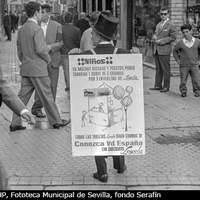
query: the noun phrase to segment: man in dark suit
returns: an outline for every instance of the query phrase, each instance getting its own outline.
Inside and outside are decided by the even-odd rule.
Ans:
[[[107,11],[102,11],[98,19],[94,26],[92,26],[92,38],[94,46],[96,46],[92,51],[88,50],[80,54],[87,54],[85,55],[92,54],[114,54],[112,53],[123,54],[130,53],[130,51],[119,48],[118,49],[113,46],[110,42],[115,39],[116,39],[116,31],[119,20],[112,15],[111,12]],[[95,160],[97,169],[97,172],[93,174],[93,178],[97,179],[102,182],[108,182],[107,166],[105,158],[107,157],[103,156],[95,156]],[[116,169],[119,174],[123,173],[126,169],[125,160],[124,156],[112,156],[113,160],[113,165],[114,169]]]
[[[7,35],[7,40],[10,41],[11,41],[12,37],[11,39],[11,19],[10,14],[9,16],[7,10],[4,10],[4,14],[5,14],[3,18],[3,23],[6,35]]]
[[[51,6],[47,4],[43,4],[42,7],[42,15],[41,26],[43,30],[45,36],[46,46],[47,44],[49,54],[51,59],[51,63],[48,67],[48,72],[51,83],[52,84],[50,84],[54,100],[55,102],[56,97],[57,89],[59,74],[59,68],[61,64],[61,59],[60,50],[63,45],[62,36],[62,28],[61,24],[57,22],[50,19],[51,11]],[[35,101],[32,107],[32,114],[36,115],[36,117],[40,118],[44,118],[47,116],[46,115],[42,113],[42,108],[43,106],[41,101],[36,91],[35,96]]]
[[[170,67],[170,57],[172,48],[172,44],[171,43],[175,41],[177,33],[175,25],[170,21],[169,16],[169,10],[167,7],[163,7],[160,11],[161,22],[157,24],[155,33],[153,36],[154,48],[153,46],[155,60],[156,70],[155,80],[155,84],[153,88],[150,88],[150,90],[160,90],[160,92],[165,92],[169,91],[170,85],[171,68]],[[164,79],[164,83],[162,83],[163,81]]]
[[[42,28],[38,25],[38,21],[40,21],[42,16],[41,13],[41,5],[36,2],[30,2],[24,5],[27,13],[28,19],[26,23],[19,29],[17,40],[17,48],[19,60],[21,61],[20,73],[21,77],[22,75],[21,88],[18,95],[24,104],[27,105],[32,94],[35,89],[37,92],[47,115],[50,124],[54,126],[52,127],[58,129],[61,127],[65,126],[70,123],[70,120],[62,120],[59,113],[58,109],[56,105],[51,91],[50,82],[47,65],[51,64],[51,59],[48,53],[47,48],[48,48],[45,42],[44,34]],[[25,127],[17,128],[21,123],[21,119],[15,114],[13,114],[13,118],[11,124],[10,129],[15,130],[19,130],[27,128]]]
[[[66,89],[64,90],[68,91],[70,89],[69,70],[69,61],[68,54],[71,49],[80,47],[81,33],[80,29],[76,27],[72,24],[73,20],[73,17],[71,13],[69,12],[68,11],[65,15],[65,25],[62,26],[62,32],[63,42],[64,44],[61,49],[61,54],[63,66],[65,81],[66,85]]]

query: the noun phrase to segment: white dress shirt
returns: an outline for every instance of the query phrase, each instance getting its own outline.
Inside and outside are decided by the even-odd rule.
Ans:
[[[183,39],[183,43],[189,48],[191,48],[195,42],[195,38],[193,36],[191,40],[192,41],[189,41],[184,38]]]
[[[46,36],[47,28],[49,21],[49,19],[46,23],[42,22],[41,23],[41,27],[43,30],[45,38]]]

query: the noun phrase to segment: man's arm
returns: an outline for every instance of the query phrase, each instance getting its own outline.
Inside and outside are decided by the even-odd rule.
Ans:
[[[57,27],[56,42],[52,44],[48,45],[49,47],[50,45],[50,53],[53,53],[59,51],[63,45],[62,34],[62,28],[61,23],[60,25],[58,22]]]
[[[49,55],[47,51],[47,47],[45,41],[44,34],[42,28],[39,28],[35,33],[34,37],[34,41],[36,52],[36,54],[46,61],[48,63],[50,63],[51,60]]]
[[[170,29],[169,32],[169,36],[164,38],[162,38],[156,41],[157,44],[162,45],[168,44],[175,41],[176,40],[177,32],[175,25],[172,24]]]
[[[27,122],[31,124],[35,123],[35,119],[34,118],[23,103],[19,98],[11,89],[9,86],[4,83],[4,81],[0,80],[0,93],[2,96],[2,100],[13,112],[19,116],[22,116]]]
[[[18,57],[20,61],[21,63],[23,59],[22,49],[21,46],[20,37],[20,29],[17,37],[17,51]]]
[[[173,56],[175,60],[179,65],[180,63],[180,56],[179,43],[178,43],[174,46],[173,51]]]

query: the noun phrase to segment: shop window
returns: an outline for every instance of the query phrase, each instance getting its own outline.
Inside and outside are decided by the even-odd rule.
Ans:
[[[146,56],[152,57],[152,36],[155,31],[156,26],[160,21],[159,11],[162,6],[169,6],[169,1],[167,0],[136,0],[135,3],[134,21],[134,39],[133,43],[138,47],[139,47],[142,53]]]

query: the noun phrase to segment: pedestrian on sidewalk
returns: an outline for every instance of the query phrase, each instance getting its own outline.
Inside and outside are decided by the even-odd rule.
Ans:
[[[92,29],[91,27],[89,28],[83,32],[80,43],[80,48],[81,52],[88,50],[90,50],[94,48],[92,38]],[[89,21],[90,26],[93,26],[97,20],[99,16],[100,12],[99,11],[96,11],[92,12],[90,16]]]
[[[89,28],[90,28],[89,22],[86,18],[86,13],[85,12],[81,12],[80,17],[80,19],[76,21],[75,26],[75,27],[79,28],[81,32],[81,37],[83,33],[83,32]]]
[[[120,48],[115,48],[111,43],[112,39],[116,39],[116,32],[119,21],[116,17],[114,17],[110,11],[102,11],[99,16],[98,20],[97,21],[92,28],[92,36],[93,44],[95,47],[94,49],[85,51],[81,53],[81,55],[100,54],[123,54],[130,53],[130,51]],[[95,156],[95,161],[97,169],[97,172],[93,174],[93,177],[98,180],[102,182],[107,182],[108,180],[107,166],[105,158],[108,156]],[[112,156],[113,160],[113,166],[117,171],[117,173],[122,174],[126,169],[125,161],[125,157],[123,156]],[[70,52],[72,53],[76,53],[81,52],[75,49]]]
[[[81,33],[80,29],[74,26],[73,23],[73,17],[72,13],[68,12],[66,13],[65,14],[65,23],[62,27],[62,37],[64,45],[62,47],[60,51],[61,52],[61,56],[63,65],[63,67],[65,82],[66,86],[65,91],[69,91],[70,89],[70,85],[69,66],[69,58],[68,53],[69,53],[71,49],[78,48],[80,47]]]
[[[62,28],[61,24],[57,22],[50,19],[51,13],[51,6],[47,4],[43,4],[42,7],[42,13],[41,26],[44,33],[46,43],[48,51],[49,54],[51,59],[51,63],[48,66],[48,74],[49,74],[51,90],[53,95],[54,101],[56,100],[57,87],[58,83],[59,75],[59,68],[61,64],[61,59],[60,50],[63,45],[62,36]],[[37,92],[36,92],[34,97],[35,101],[32,107],[32,114],[39,118],[45,118],[46,116],[42,111],[43,106],[41,101]]]
[[[57,106],[54,101],[50,85],[50,80],[48,75],[48,71],[47,67],[51,64],[51,59],[47,51],[47,47],[45,42],[44,34],[42,28],[37,24],[41,19],[41,6],[38,2],[30,1],[25,5],[25,9],[27,13],[28,19],[26,23],[19,29],[17,40],[17,50],[19,59],[22,63],[20,67],[20,74],[22,77],[21,84],[21,88],[18,95],[24,104],[27,105],[32,94],[35,89],[39,96],[39,97],[42,102],[50,124],[53,125],[53,128],[58,129],[69,124],[71,120],[62,120],[59,113]],[[10,130],[13,131],[22,130],[27,127],[21,126],[21,118],[14,113],[13,114],[13,118],[10,126]]]
[[[7,41],[11,41],[12,37],[11,36],[11,19],[10,14],[9,16],[7,10],[4,10],[4,14],[3,21],[4,29],[7,36]]]
[[[171,73],[170,62],[170,58],[172,46],[171,44],[176,40],[176,37],[177,33],[175,25],[173,24],[169,18],[169,10],[167,7],[163,7],[160,11],[161,22],[157,24],[155,34],[154,34],[152,39],[153,45],[153,50],[155,61],[156,69],[155,80],[155,84],[153,88],[150,88],[150,90],[160,90],[160,92],[168,92],[170,88],[170,79]]]
[[[190,74],[192,82],[193,90],[195,97],[199,97],[200,95],[200,85],[199,68],[199,64],[200,64],[199,60],[200,44],[200,40],[196,38],[193,37],[192,32],[192,26],[189,24],[183,24],[185,25],[181,26],[181,31],[183,35],[183,39],[180,40],[175,46],[173,50],[173,55],[176,61],[179,65],[180,75],[180,84],[179,89],[181,93],[181,97],[186,97],[187,95],[187,89],[186,85],[188,77],[189,73]]]

